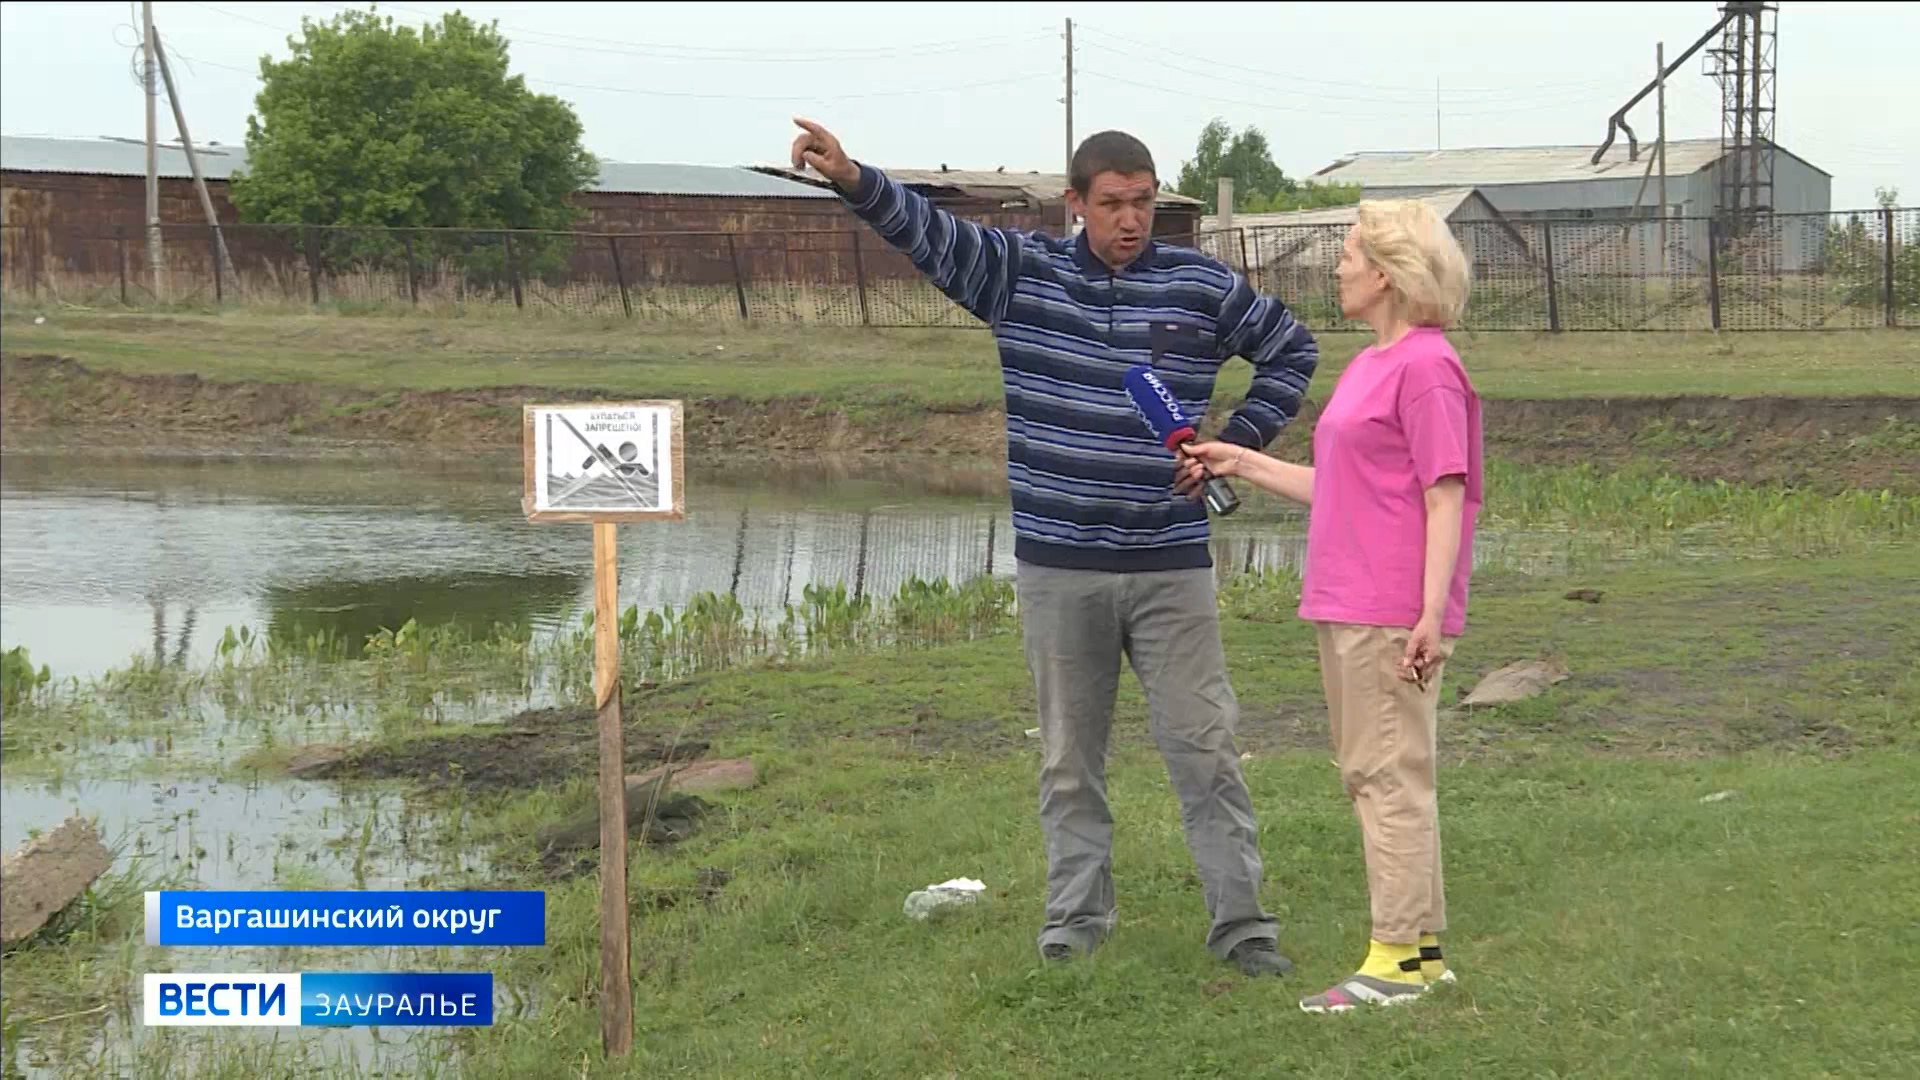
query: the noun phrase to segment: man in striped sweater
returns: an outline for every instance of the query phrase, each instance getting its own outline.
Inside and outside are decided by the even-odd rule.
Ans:
[[[958,220],[872,167],[851,160],[833,134],[804,119],[791,158],[828,179],[854,211],[959,305],[991,327],[999,349],[1005,394],[1018,597],[1027,661],[1035,682],[1043,747],[1038,804],[1048,855],[1046,919],[1038,939],[1042,956],[1055,961],[1101,945],[1115,926],[1116,902],[1110,869],[1112,821],[1104,790],[1108,733],[1124,654],[1148,697],[1150,730],[1167,764],[1211,919],[1208,947],[1250,975],[1284,974],[1292,965],[1276,950],[1277,924],[1258,902],[1262,869],[1253,814],[1233,738],[1238,711],[1220,644],[1206,509],[1195,497],[1175,494],[1176,458],[1149,434],[1122,386],[1126,369],[1159,353],[1159,374],[1197,425],[1202,420],[1221,365],[1237,354],[1255,367],[1249,395],[1223,426],[1219,439],[1262,450],[1295,415],[1317,363],[1316,342],[1280,301],[1256,294],[1242,276],[1199,252],[1151,239],[1158,176],[1145,145],[1120,132],[1088,137],[1072,158],[1068,204],[1085,226],[1071,241]]]

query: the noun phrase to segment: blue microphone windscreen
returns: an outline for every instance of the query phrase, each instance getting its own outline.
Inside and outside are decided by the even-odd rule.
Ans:
[[[1175,433],[1191,429],[1177,400],[1169,389],[1147,365],[1135,365],[1123,375],[1123,384],[1135,410],[1158,441],[1164,443]]]

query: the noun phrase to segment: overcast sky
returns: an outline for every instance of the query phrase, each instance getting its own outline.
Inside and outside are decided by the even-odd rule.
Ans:
[[[1467,146],[1599,143],[1609,114],[1651,77],[1657,41],[1676,56],[1718,17],[1716,3],[1446,4],[1073,4],[460,4],[470,16],[498,21],[512,42],[512,67],[537,88],[571,101],[584,122],[588,149],[611,160],[754,165],[782,160],[798,112],[834,127],[855,155],[882,165],[1062,170],[1064,157],[1062,19],[1075,20],[1077,134],[1117,126],[1141,135],[1170,179],[1210,117],[1263,128],[1288,175],[1306,176],[1348,151]],[[1834,208],[1871,206],[1875,186],[1899,186],[1903,205],[1920,205],[1919,4],[1785,2],[1780,19],[1777,143],[1834,174]],[[0,127],[7,134],[143,136],[142,96],[130,68],[139,13],[130,3],[0,4]],[[195,139],[243,143],[261,54],[282,56],[303,15],[325,20],[348,4],[158,1],[154,21],[180,61],[178,76]],[[1719,92],[1696,56],[1668,85],[1670,137],[1719,137]],[[378,8],[415,25],[455,5],[413,0]],[[1651,96],[1629,119],[1644,140],[1656,130]],[[163,102],[161,136],[176,134]]]

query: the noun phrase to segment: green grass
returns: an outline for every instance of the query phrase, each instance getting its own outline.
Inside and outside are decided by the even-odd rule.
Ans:
[[[802,326],[635,324],[623,320],[384,317],[315,314],[121,315],[54,309],[41,327],[22,314],[5,319],[5,347],[10,354],[61,354],[102,369],[135,374],[195,374],[214,381],[314,383],[365,390],[371,402],[400,391],[444,391],[521,386],[625,396],[707,397],[753,401],[806,397],[845,407],[997,408],[1001,394],[991,339],[982,332],[957,330],[872,330]],[[1490,398],[1554,398],[1689,394],[1815,396],[1920,393],[1920,333],[1863,331],[1826,333],[1460,334],[1454,338],[1479,389]],[[1367,342],[1358,334],[1322,335],[1323,364],[1311,394],[1323,400],[1346,362]],[[1242,393],[1251,368],[1234,361],[1221,377],[1223,399]]]
[[[1724,558],[1541,577],[1495,573],[1476,583],[1472,626],[1445,678],[1443,701],[1499,664],[1548,652],[1566,657],[1574,677],[1534,701],[1444,720],[1442,798],[1457,988],[1392,1015],[1306,1018],[1293,1001],[1347,971],[1365,948],[1366,906],[1356,831],[1328,761],[1309,630],[1292,616],[1296,586],[1282,577],[1240,579],[1222,595],[1224,626],[1267,872],[1265,896],[1301,975],[1281,985],[1241,980],[1203,952],[1204,910],[1136,684],[1124,679],[1111,775],[1121,930],[1091,962],[1048,971],[1033,956],[1044,861],[1033,805],[1032,695],[1014,634],[704,673],[637,697],[642,727],[710,740],[710,756],[752,755],[763,779],[754,791],[718,796],[702,830],[674,849],[635,849],[631,861],[635,1052],[623,1069],[602,1067],[597,1024],[597,879],[546,877],[527,838],[591,802],[591,773],[507,795],[452,792],[420,802],[438,808],[439,848],[494,850],[494,867],[437,887],[546,888],[549,947],[465,955],[409,954],[390,963],[487,968],[533,1008],[506,1010],[492,1029],[428,1038],[412,1048],[439,1068],[478,1078],[581,1073],[594,1076],[1352,1075],[1357,1065],[1432,1075],[1890,1075],[1920,1052],[1900,958],[1920,946],[1908,900],[1920,886],[1920,628],[1920,563],[1904,545],[1819,558]],[[306,1063],[350,1076],[340,1041],[308,1032],[277,1042],[172,1031],[142,1034],[142,1075],[265,1076]],[[138,964],[137,925],[110,922],[45,963],[58,996],[28,998],[6,981],[9,1024],[113,1002]],[[910,890],[959,874],[989,883],[982,905],[927,924],[906,921],[899,907]],[[46,1052],[80,1053],[85,1020],[27,1024],[21,1036]],[[715,898],[696,896],[703,867],[732,876]],[[1602,591],[1598,605],[1563,599],[1574,586]]]

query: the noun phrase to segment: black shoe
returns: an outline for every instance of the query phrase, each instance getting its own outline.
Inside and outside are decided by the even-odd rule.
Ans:
[[[1054,963],[1064,962],[1072,959],[1073,951],[1069,945],[1062,943],[1049,943],[1042,947],[1041,952],[1043,960]]]
[[[1278,952],[1276,944],[1272,939],[1257,938],[1244,941],[1230,951],[1228,959],[1237,965],[1242,973],[1250,977],[1273,976],[1285,976],[1293,970],[1293,963]]]

